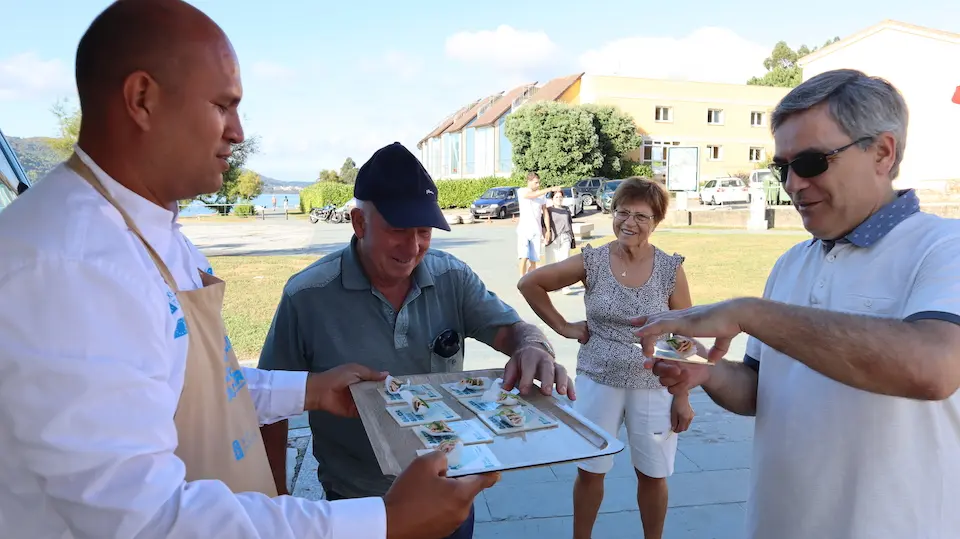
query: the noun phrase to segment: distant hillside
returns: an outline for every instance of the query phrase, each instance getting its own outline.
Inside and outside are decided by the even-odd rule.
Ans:
[[[17,155],[26,173],[31,180],[36,181],[58,164],[61,160],[48,144],[49,137],[39,137],[21,138],[20,137],[7,137],[10,144]]]
[[[299,193],[300,190],[310,185],[312,182],[304,182],[286,181],[274,179],[261,174],[261,181],[264,183],[263,194],[282,193]]]
[[[31,180],[36,181],[41,178],[61,161],[61,160],[48,144],[51,138],[45,137],[35,137],[23,138],[9,136],[8,140],[18,157],[26,173]],[[264,184],[263,194],[297,193],[303,188],[307,186],[312,182],[299,182],[279,180],[262,175],[260,176]]]

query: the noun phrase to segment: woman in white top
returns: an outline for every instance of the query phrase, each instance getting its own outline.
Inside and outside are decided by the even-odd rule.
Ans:
[[[692,302],[680,255],[669,255],[649,243],[650,235],[664,218],[669,200],[667,192],[659,183],[639,178],[630,178],[623,181],[614,194],[611,205],[616,240],[597,248],[587,245],[580,254],[533,271],[520,280],[518,287],[534,311],[557,333],[581,343],[577,368],[575,409],[608,432],[618,433],[625,422],[638,485],[637,497],[645,538],[654,539],[662,536],[668,497],[666,478],[673,473],[678,434],[688,428],[694,416],[687,393],[672,396],[652,373],[643,367],[642,350],[637,346],[631,319],[668,310],[689,308]],[[613,456],[581,461],[574,489],[574,539],[589,539],[603,496],[604,475],[613,467]],[[585,284],[586,321],[570,323],[552,305],[548,293],[581,282]]]

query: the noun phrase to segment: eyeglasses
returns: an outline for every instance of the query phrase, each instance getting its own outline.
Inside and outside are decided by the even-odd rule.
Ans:
[[[787,163],[774,163],[770,165],[770,169],[778,180],[783,184],[787,181],[789,169],[793,169],[794,174],[802,178],[811,178],[822,174],[828,170],[830,160],[840,153],[853,146],[873,139],[873,137],[864,137],[846,145],[828,152],[809,152],[801,154],[793,160]]]
[[[653,220],[653,216],[642,213],[633,213],[626,210],[619,209],[614,212],[614,217],[618,220],[625,220],[630,217],[632,217],[636,223],[641,225],[646,224]]]
[[[440,357],[449,358],[456,354],[460,351],[460,339],[459,335],[455,330],[447,329],[442,332],[436,337],[431,345],[431,350]]]

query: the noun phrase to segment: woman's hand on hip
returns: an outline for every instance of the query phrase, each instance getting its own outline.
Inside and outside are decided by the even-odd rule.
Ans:
[[[566,338],[572,339],[576,339],[579,343],[584,344],[590,339],[589,330],[586,321],[579,321],[581,322],[567,323],[565,324],[558,333],[559,333]]]

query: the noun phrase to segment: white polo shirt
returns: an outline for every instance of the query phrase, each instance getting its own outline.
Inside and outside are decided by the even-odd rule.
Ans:
[[[37,539],[86,537],[195,538],[383,539],[386,535],[384,505],[379,498],[328,503],[250,493],[234,494],[219,481],[185,481],[184,464],[174,453],[178,440],[173,418],[182,388],[189,335],[179,306],[142,244],[126,226],[119,212],[73,171],[61,165],[0,213],[0,531],[1,537]],[[212,271],[206,259],[181,232],[174,212],[158,207],[115,182],[78,149],[78,153],[129,214],[170,269],[182,290],[201,287],[197,269]],[[242,369],[262,425],[303,413],[306,373]]]
[[[748,539],[944,539],[960,537],[960,393],[937,403],[869,393],[834,381],[750,337],[746,354],[759,362],[759,382],[751,483],[747,511]],[[916,212],[920,206],[912,192],[904,192],[899,199],[872,217],[845,240],[832,246],[808,240],[792,248],[778,260],[769,277],[763,297],[786,303],[854,314],[904,319],[934,318],[960,323],[960,222]],[[904,362],[925,360],[919,357],[903,357]]]

